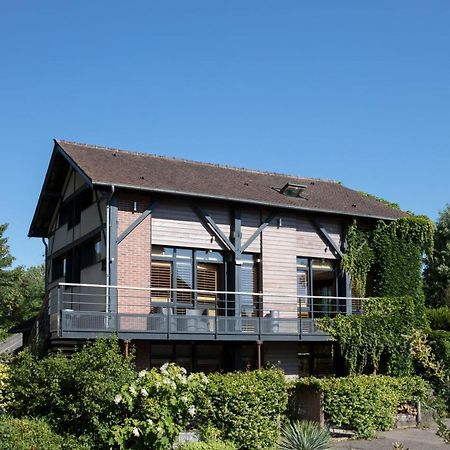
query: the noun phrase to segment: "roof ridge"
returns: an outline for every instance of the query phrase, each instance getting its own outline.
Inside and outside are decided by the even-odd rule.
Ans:
[[[140,156],[157,158],[190,163],[203,166],[223,168],[233,170],[250,173],[283,176],[304,180],[316,181],[320,181],[329,183],[340,184],[339,182],[335,180],[311,177],[307,177],[296,175],[270,171],[258,170],[224,164],[212,163],[181,158],[150,153],[127,150],[111,147],[103,146],[92,144],[83,143],[61,139],[54,139],[58,143],[65,143],[70,144],[107,151],[125,153]]]

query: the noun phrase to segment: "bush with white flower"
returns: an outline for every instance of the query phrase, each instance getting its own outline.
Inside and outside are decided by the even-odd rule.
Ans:
[[[112,429],[111,445],[116,445],[121,449],[131,448],[136,449],[148,449],[163,450],[171,448],[173,443],[181,431],[188,428],[195,419],[198,402],[205,397],[204,392],[209,379],[202,373],[187,375],[185,369],[174,364],[165,364],[159,369],[153,369],[149,371],[141,371],[133,383],[125,386],[115,396],[114,401],[118,407],[123,410],[125,419],[120,425],[115,425]]]

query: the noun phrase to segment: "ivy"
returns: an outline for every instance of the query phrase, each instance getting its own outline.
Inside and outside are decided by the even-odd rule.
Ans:
[[[377,296],[400,296],[411,295],[421,301],[423,300],[421,275],[422,261],[423,255],[431,255],[433,251],[434,239],[434,225],[427,217],[409,215],[388,223],[379,220],[373,228],[365,228],[355,220],[349,227],[347,231],[347,250],[342,260],[341,266],[342,270],[349,273],[352,280],[353,295],[362,297],[366,296],[366,288],[368,275],[371,271],[374,276],[373,293]]]
[[[374,253],[371,246],[370,237],[366,232],[358,228],[356,219],[347,230],[347,239],[348,249],[345,255],[343,256],[341,266],[343,272],[348,272],[351,276],[355,296],[360,297],[366,296],[365,295],[367,276],[374,261]]]
[[[413,330],[411,324],[415,324],[416,312],[416,306],[412,297],[401,297],[397,298],[373,298],[363,301],[363,307],[365,314],[348,316],[340,315],[332,319],[326,318],[320,320],[319,327],[338,341],[345,363],[350,374],[356,374],[372,372],[376,373],[380,372],[392,375],[406,375],[412,372],[413,366],[408,345],[405,336],[410,335]]]

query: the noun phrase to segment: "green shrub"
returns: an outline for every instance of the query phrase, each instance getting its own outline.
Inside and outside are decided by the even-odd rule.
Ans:
[[[324,400],[324,410],[327,420],[334,426],[354,430],[359,437],[372,437],[377,430],[387,430],[392,428],[395,414],[398,406],[407,403],[413,404],[426,397],[428,386],[426,382],[419,377],[402,377],[396,378],[387,376],[375,375],[368,376],[360,375],[340,378],[334,378],[318,379],[313,377],[300,379],[297,383],[297,389],[312,388],[323,392]]]
[[[285,425],[282,429],[282,437],[280,446],[280,450],[329,450],[330,446],[330,434],[327,429],[322,428],[317,422],[303,421],[296,421]]]
[[[10,377],[8,364],[0,363],[0,413],[4,413],[11,405],[12,397],[9,381]]]
[[[208,442],[199,442],[185,443],[176,448],[179,450],[236,450],[236,448],[233,444],[228,442],[214,441],[210,441]]]
[[[436,393],[446,405],[447,410],[450,411],[450,388],[448,380],[450,379],[450,331],[436,330],[429,333],[428,338],[430,344],[436,359],[442,363],[446,373],[447,381],[443,386],[436,385],[436,383],[432,384]]]
[[[186,374],[186,370],[172,363],[165,364],[159,369],[154,368],[150,371],[142,370],[130,384],[124,385],[115,397],[118,410],[123,410],[124,420],[119,424],[113,426],[110,443],[122,448],[163,450],[170,449],[181,431],[193,423],[196,415],[196,401],[200,396],[200,392],[205,391],[209,379],[202,373]]]
[[[52,431],[49,425],[42,420],[20,419],[4,416],[0,418],[0,449],[6,450],[89,450],[88,446],[82,443],[73,437],[67,436],[61,436]]]
[[[225,439],[234,442],[239,449],[269,449],[278,448],[281,416],[285,411],[287,404],[287,391],[284,373],[278,370],[271,369],[239,373],[219,374],[213,374],[208,377],[210,381],[206,391],[207,401],[199,409],[198,418],[200,423],[204,425],[209,424],[221,430]]]
[[[450,307],[441,307],[434,309],[427,309],[426,312],[427,318],[429,322],[431,330],[442,330],[450,332]]]
[[[111,427],[121,420],[121,412],[113,400],[124,384],[132,381],[136,376],[131,359],[122,357],[117,338],[107,340],[99,339],[75,353],[69,358],[60,354],[55,355],[39,360],[26,351],[14,358],[10,366],[10,384],[15,399],[11,410],[15,415],[44,418],[57,432],[88,436],[97,449],[108,448],[107,443]]]

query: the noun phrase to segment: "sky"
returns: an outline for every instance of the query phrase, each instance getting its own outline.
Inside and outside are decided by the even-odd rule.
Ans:
[[[7,234],[16,265],[33,265],[42,262],[43,246],[40,239],[26,237],[51,153],[54,138],[303,176],[339,180],[346,186],[398,202],[402,208],[436,219],[450,197],[450,1],[444,1],[253,0],[41,1],[0,1],[0,223],[9,223]]]

